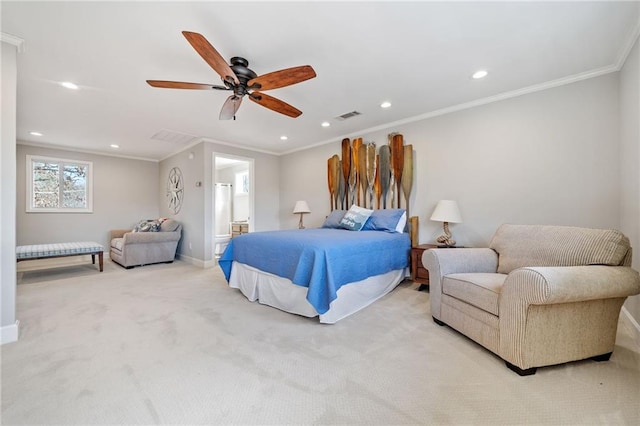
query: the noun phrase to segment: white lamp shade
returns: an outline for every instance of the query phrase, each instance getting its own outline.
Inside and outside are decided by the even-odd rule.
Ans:
[[[306,201],[297,201],[294,207],[293,212],[294,214],[303,213],[309,213],[311,212],[309,207]]]
[[[456,201],[452,200],[440,200],[437,205],[433,213],[430,218],[430,220],[435,221],[447,222],[452,223],[462,223],[461,215]]]

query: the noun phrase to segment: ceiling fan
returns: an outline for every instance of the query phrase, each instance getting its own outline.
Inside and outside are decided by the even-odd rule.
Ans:
[[[230,66],[213,46],[209,43],[205,37],[198,33],[183,31],[182,33],[197,52],[220,76],[224,86],[218,85],[158,80],[147,80],[148,84],[154,87],[165,88],[207,90],[225,90],[234,92],[226,100],[220,112],[219,119],[224,120],[234,119],[244,96],[248,95],[249,99],[264,107],[285,115],[295,118],[302,114],[300,110],[276,98],[263,93],[260,91],[275,89],[295,84],[315,77],[316,73],[311,66],[307,65],[289,68],[269,73],[259,76],[252,70],[248,68],[248,61],[240,57],[232,57]]]

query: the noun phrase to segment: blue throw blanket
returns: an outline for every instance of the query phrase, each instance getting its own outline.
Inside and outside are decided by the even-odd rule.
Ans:
[[[363,280],[371,276],[382,274],[409,266],[410,240],[408,234],[391,233],[378,231],[350,231],[339,229],[322,229],[310,229],[258,232],[240,235],[232,239],[219,260],[219,264],[228,282],[230,277],[233,260],[278,276],[286,278],[298,285],[308,287],[307,299],[320,315],[329,309],[330,303],[336,299],[338,289],[345,284]]]

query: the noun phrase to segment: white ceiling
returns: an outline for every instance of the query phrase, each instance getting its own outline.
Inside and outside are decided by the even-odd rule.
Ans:
[[[639,30],[640,2],[343,2],[15,2],[1,1],[1,32],[24,39],[23,52],[18,55],[18,139],[32,143],[157,160],[179,151],[200,138],[273,153],[284,153],[361,134],[368,130],[435,114],[442,110],[576,79],[618,70]],[[225,58],[244,56],[258,75],[293,66],[311,64],[317,73],[317,78],[267,93],[304,111],[296,120],[267,109],[245,99],[234,121],[218,121],[218,113],[229,92],[162,89],[149,87],[144,80],[151,79],[220,84],[220,79],[180,34],[184,30],[202,33]],[[162,141],[151,138],[163,129],[194,136],[183,141]],[[363,115],[340,122],[333,118],[356,109]],[[483,81],[469,78],[478,68],[490,71]],[[73,92],[58,85],[62,81],[76,82],[81,89]],[[392,107],[383,111],[378,105],[383,101],[392,101]],[[332,123],[327,129],[319,126],[324,120]],[[30,131],[42,131],[42,137],[31,136]],[[121,147],[116,151],[108,146],[114,143]]]

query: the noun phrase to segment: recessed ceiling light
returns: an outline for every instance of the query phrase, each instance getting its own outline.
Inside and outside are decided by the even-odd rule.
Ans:
[[[322,122],[321,125],[323,127],[329,127],[331,124],[329,122],[325,121],[326,122]]]
[[[284,135],[280,137],[281,141],[282,139],[283,141],[288,139],[288,137]]]
[[[119,147],[119,145],[115,144],[111,144],[110,147],[116,149],[120,148]]]
[[[380,104],[381,109],[382,108],[387,108],[391,107],[391,103],[387,101],[386,101]]]
[[[43,133],[35,131],[31,131],[30,134],[34,136],[43,136]]]
[[[485,70],[480,70],[476,72],[472,75],[473,80],[474,79],[480,79],[485,77],[489,73]]]
[[[71,82],[64,82],[60,83],[63,87],[74,90],[78,90],[79,88],[80,87]]]

